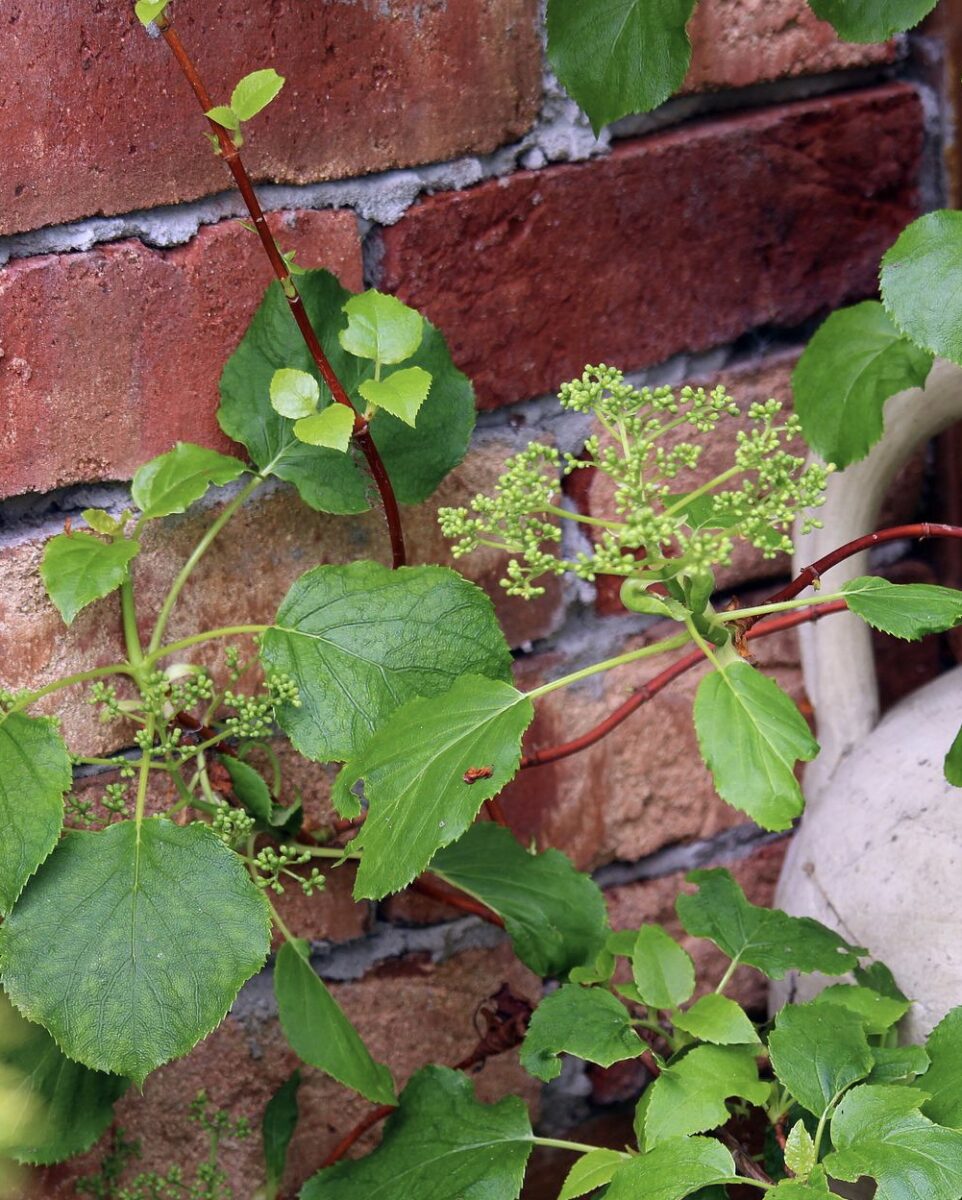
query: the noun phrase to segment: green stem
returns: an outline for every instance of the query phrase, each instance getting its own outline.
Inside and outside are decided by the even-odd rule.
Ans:
[[[311,857],[342,860],[361,860],[363,856],[360,852],[351,852],[344,849],[308,846],[296,841],[293,846],[301,853],[308,853]]]
[[[272,919],[274,923],[288,942],[294,943],[298,940],[288,927],[280,916],[274,904],[268,897],[268,902]]]
[[[261,634],[275,626],[266,624],[252,624],[221,627],[190,636],[149,651],[144,658],[144,662],[150,665],[170,655],[204,642],[235,636]]]
[[[151,757],[150,748],[153,743],[156,720],[155,716],[151,712],[148,716],[144,729],[144,744],[143,757],[141,757],[135,808],[136,842],[139,851],[142,823],[144,818],[150,770]]]
[[[121,674],[131,676],[136,674],[129,663],[100,667],[72,674],[59,679],[18,699],[10,711],[18,712],[28,707],[40,699],[65,688],[86,682]]]
[[[740,959],[737,955],[730,963],[723,975],[716,988],[715,993],[721,995],[731,980],[734,973],[740,963]]]
[[[815,606],[847,599],[845,592],[838,592],[814,597],[809,597],[718,613],[716,617],[719,622],[729,622],[768,615],[794,609]]]
[[[586,1154],[598,1150],[598,1146],[545,1137],[532,1136],[531,1142],[537,1146],[567,1150],[580,1154]],[[628,1160],[631,1156],[625,1152],[621,1152],[623,1159]]]
[[[127,652],[130,663],[135,667],[139,666],[143,659],[143,650],[137,625],[135,604],[132,580],[128,577],[123,582],[120,589],[123,629]]]
[[[844,1089],[836,1094],[821,1115],[818,1123],[814,1140],[814,1147],[816,1162],[819,1158],[821,1144],[828,1121],[830,1120],[844,1093]]]
[[[673,1043],[670,1036],[661,1025],[654,1021],[643,1018],[631,1018],[631,1025],[646,1029],[657,1034],[671,1044]]]
[[[664,516],[670,516],[685,510],[693,500],[697,499],[704,495],[709,493],[738,475],[744,473],[744,467],[733,466],[686,495],[664,510]]]
[[[718,657],[705,638],[700,634],[691,618],[686,618],[685,622],[686,628],[691,638],[709,661],[712,663],[715,669],[723,673],[723,667]]]
[[[157,651],[173,609],[182,590],[200,560],[221,531],[231,518],[263,481],[262,475],[256,475],[223,510],[216,520],[209,527],[176,577],[164,601],[157,619],[149,645],[149,651],[152,656]]]
[[[689,643],[691,636],[687,633],[681,634],[592,665],[558,679],[526,693],[528,700],[535,700],[556,690],[566,687],[592,675],[613,669],[620,666],[665,652],[683,647]]]
[[[540,511],[581,523],[611,529],[625,529],[624,523],[602,518],[589,516],[576,512],[568,510],[560,506],[549,504],[543,507]]]

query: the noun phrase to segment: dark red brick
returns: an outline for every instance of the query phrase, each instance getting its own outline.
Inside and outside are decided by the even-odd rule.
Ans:
[[[511,176],[464,192],[441,194],[424,200],[384,234],[383,285],[422,309],[447,334],[458,364],[475,380],[482,407],[489,408],[550,391],[589,362],[607,361],[631,370],[660,362],[679,351],[708,349],[761,324],[789,325],[875,290],[879,256],[917,212],[916,179],[922,142],[922,111],[918,95],[906,85],[893,85],[699,123],[619,145],[608,159]]]

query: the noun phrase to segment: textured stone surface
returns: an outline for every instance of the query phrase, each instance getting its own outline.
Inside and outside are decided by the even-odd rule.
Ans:
[[[662,361],[677,351],[706,349],[765,322],[789,325],[875,290],[879,256],[917,211],[916,181],[923,130],[919,98],[905,85],[893,85],[694,124],[674,131],[620,144],[605,161],[528,172],[424,200],[384,234],[383,285],[422,309],[446,334],[457,362],[473,379],[485,408],[548,392],[590,362],[606,361],[630,370]]]
[[[84,253],[16,260],[0,272],[0,497],[50,489],[80,481],[126,479],[145,460],[169,449],[178,439],[231,449],[216,423],[219,377],[228,356],[237,345],[272,275],[258,239],[234,220],[204,228],[189,244],[170,251],[156,251],[133,239]],[[347,212],[293,212],[273,215],[271,225],[284,247],[297,249],[302,266],[324,266],[338,274],[348,288],[362,287],[360,246],[354,215]]]
[[[216,103],[225,103],[236,80],[255,67],[275,67],[288,79],[282,94],[253,123],[245,156],[254,179],[294,183],[341,177],[488,151],[521,135],[536,114],[541,82],[541,52],[535,24],[537,0],[448,0],[315,4],[278,0],[268,5],[211,6],[203,0],[180,0],[175,16],[182,40],[195,60]],[[0,234],[29,229],[97,213],[110,214],[188,199],[226,189],[230,176],[201,136],[206,127],[196,101],[163,42],[148,40],[127,4],[5,0],[2,11],[7,60],[19,63],[5,87],[0,124]]]

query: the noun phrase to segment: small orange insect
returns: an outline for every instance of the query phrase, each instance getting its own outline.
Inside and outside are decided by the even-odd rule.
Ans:
[[[493,774],[493,766],[489,766],[479,767],[471,767],[463,774],[463,781],[467,784],[473,784],[480,779],[484,779],[491,778]]]

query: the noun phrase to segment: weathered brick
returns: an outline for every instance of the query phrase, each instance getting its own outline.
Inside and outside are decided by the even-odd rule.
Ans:
[[[384,234],[383,285],[423,310],[446,334],[457,362],[473,379],[486,409],[547,392],[591,362],[608,361],[629,370],[661,362],[676,352],[718,346],[763,323],[791,324],[875,290],[879,256],[917,212],[916,180],[923,132],[919,97],[906,85],[892,85],[712,120],[620,144],[608,159],[514,175],[470,190],[427,197]]]
[[[891,62],[897,53],[894,44],[856,45],[842,42],[829,23],[818,19],[804,0],[701,0],[687,29],[693,45],[692,63],[683,90],[689,92],[721,88],[736,88],[779,79]]]
[[[159,252],[134,239],[87,252],[14,261],[0,272],[0,425],[0,497],[49,489],[81,481],[125,479],[145,460],[170,448],[178,438],[230,450],[231,446],[217,426],[218,380],[226,359],[239,341],[272,275],[258,240],[235,220],[206,227],[186,246]],[[304,266],[325,266],[339,275],[347,287],[360,289],[362,276],[360,247],[354,214],[341,212],[286,212],[271,217],[272,227],[285,246],[296,249]]]
[[[540,94],[541,62],[536,0],[450,0],[446,3],[390,0],[382,4],[303,4],[295,0],[232,7],[229,15],[201,0],[181,0],[176,11],[177,26],[217,102],[225,102],[237,80],[253,67],[275,67],[288,79],[284,91],[253,125],[245,156],[254,179],[296,183],[349,176],[487,151],[520,135],[534,119]],[[185,200],[223,190],[230,178],[201,135],[206,127],[195,100],[164,44],[145,38],[128,5],[70,3],[54,7],[9,0],[4,6],[5,54],[18,65],[5,90],[0,127],[0,161],[4,162],[0,199],[0,234],[35,228],[97,213],[109,214]]]

